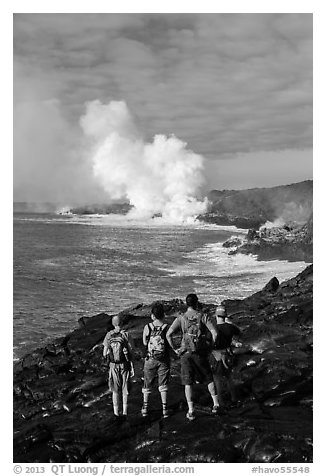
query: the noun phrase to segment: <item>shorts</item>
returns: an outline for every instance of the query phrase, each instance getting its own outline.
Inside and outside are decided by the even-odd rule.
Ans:
[[[128,362],[119,364],[110,362],[109,373],[108,384],[111,391],[116,393],[121,392],[128,395],[130,388],[130,363]]]
[[[213,381],[213,378],[208,360],[206,356],[201,355],[194,353],[187,352],[182,355],[180,359],[181,363],[181,383],[184,385],[192,385],[196,383],[209,383]]]
[[[217,376],[218,377],[227,377],[231,374],[233,365],[233,358],[228,355],[225,351],[213,351],[209,357],[209,361],[213,374]]]
[[[154,386],[154,382],[157,376],[158,382],[158,388],[160,392],[167,391],[170,374],[170,365],[168,361],[161,361],[151,358],[146,358],[144,366],[144,382],[143,393],[150,393]]]

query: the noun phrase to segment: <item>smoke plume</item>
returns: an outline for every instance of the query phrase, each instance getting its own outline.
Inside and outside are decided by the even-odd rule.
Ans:
[[[272,221],[268,221],[261,226],[260,229],[267,228],[282,227],[287,224],[295,223],[299,225],[303,225],[308,221],[311,216],[312,212],[312,195],[311,199],[306,201],[308,203],[296,203],[292,201],[287,203],[283,203],[282,206],[283,207],[282,211],[278,211],[278,217]]]
[[[13,164],[14,186],[14,202],[29,202],[33,211],[40,211],[54,210],[55,204],[71,206],[97,202],[101,202],[106,196],[93,176],[92,167],[87,158],[83,153],[83,143],[80,129],[75,119],[67,116],[65,104],[57,99],[61,95],[57,87],[48,78],[44,79],[41,73],[35,77],[29,74],[25,66],[15,61],[14,68],[14,158]],[[49,202],[53,204],[50,208],[45,204]]]
[[[204,183],[204,158],[185,147],[188,145],[174,136],[156,135],[149,144],[144,141],[125,102],[121,101],[112,101],[108,104],[103,104],[99,101],[93,101],[86,104],[86,114],[80,118],[80,123],[85,135],[89,137],[92,142],[91,156],[94,175],[107,193],[110,199],[128,199],[133,208],[129,214],[132,218],[147,219],[160,214],[165,222],[185,222],[205,211],[207,204],[205,200],[201,201],[197,198]]]

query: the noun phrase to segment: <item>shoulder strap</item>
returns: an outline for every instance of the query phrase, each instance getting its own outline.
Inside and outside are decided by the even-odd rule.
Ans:
[[[149,342],[153,327],[152,328],[152,323],[148,323],[146,326],[148,330],[148,333],[146,337],[147,341],[147,348],[148,346]]]
[[[160,326],[154,326],[154,324],[153,323],[149,323],[148,326],[151,332],[152,331],[156,329],[159,330],[165,330],[168,324],[166,323],[165,323]]]

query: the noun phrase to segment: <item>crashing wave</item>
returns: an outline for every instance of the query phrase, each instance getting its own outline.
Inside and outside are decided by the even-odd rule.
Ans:
[[[71,211],[70,207],[66,206],[64,207],[63,207],[59,209],[57,209],[55,213],[58,215],[73,215],[72,211]]]

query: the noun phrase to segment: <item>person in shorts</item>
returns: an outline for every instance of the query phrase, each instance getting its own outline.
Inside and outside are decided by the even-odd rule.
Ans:
[[[190,294],[186,297],[187,311],[175,319],[168,331],[166,336],[169,343],[172,348],[180,358],[181,362],[181,382],[185,387],[185,395],[188,406],[188,411],[185,417],[190,421],[195,419],[193,399],[193,385],[196,383],[206,383],[213,402],[212,412],[217,414],[218,401],[212,374],[208,359],[208,355],[210,351],[206,338],[205,327],[210,331],[214,342],[216,340],[217,333],[212,323],[202,311],[196,294]],[[172,335],[181,330],[182,336],[181,347],[175,350]]]
[[[103,342],[103,357],[106,358],[109,363],[109,374],[108,383],[109,387],[112,392],[113,411],[116,418],[121,417],[120,410],[120,402],[122,396],[122,417],[126,418],[128,411],[128,398],[130,387],[130,380],[134,374],[132,359],[133,353],[128,334],[125,330],[121,328],[122,322],[122,317],[117,315],[112,318],[112,322],[114,329],[107,333]]]
[[[162,405],[162,413],[164,418],[168,417],[167,402],[168,386],[170,374],[170,369],[169,346],[166,337],[168,326],[164,321],[164,309],[162,303],[155,303],[151,310],[151,316],[152,322],[145,326],[143,332],[143,342],[146,347],[146,355],[144,365],[144,383],[142,391],[143,393],[143,405],[141,411],[142,416],[146,417],[148,414],[149,397],[153,390],[155,381],[157,378],[158,388],[160,394]]]
[[[234,356],[232,348],[232,342],[234,338],[238,340],[241,333],[240,329],[231,322],[226,322],[227,316],[225,306],[219,305],[216,309],[215,314],[216,322],[216,326],[218,334],[215,344],[210,357],[210,363],[218,396],[220,406],[224,405],[222,397],[223,384],[226,383],[231,399],[231,403],[234,404],[237,402],[237,398],[232,377],[232,372],[234,360]]]

